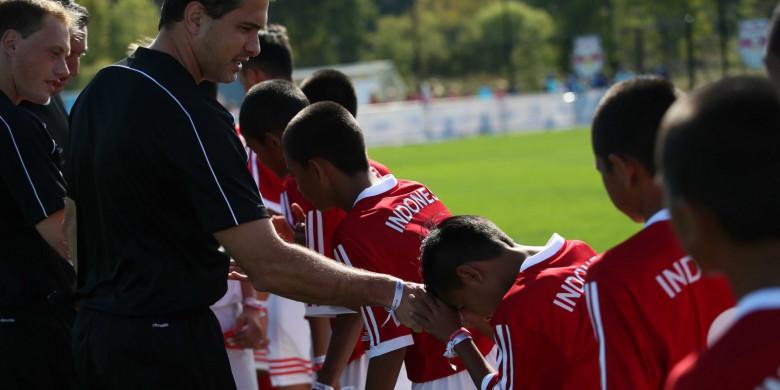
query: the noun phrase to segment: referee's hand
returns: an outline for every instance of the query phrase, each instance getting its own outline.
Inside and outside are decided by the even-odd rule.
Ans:
[[[417,318],[418,314],[432,305],[429,301],[431,299],[426,292],[422,284],[408,282],[404,282],[404,293],[400,305],[395,313],[397,319],[405,326],[416,332],[420,332],[424,329]]]

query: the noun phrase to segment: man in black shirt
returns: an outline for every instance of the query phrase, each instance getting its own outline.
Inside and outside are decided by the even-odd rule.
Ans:
[[[66,165],[70,197],[76,210],[79,311],[74,331],[76,365],[88,388],[233,388],[219,325],[208,307],[225,293],[229,257],[219,250],[221,245],[242,267],[256,288],[302,301],[349,306],[385,305],[410,327],[414,296],[424,295],[421,287],[392,277],[351,269],[297,246],[284,243],[274,231],[246,165],[246,154],[234,131],[232,117],[226,110],[212,103],[196,89],[200,81],[231,82],[245,60],[259,53],[257,33],[266,24],[268,0],[166,0],[161,8],[160,33],[148,49],[140,48],[124,62],[101,70],[78,98],[71,115],[71,154]]]
[[[61,5],[43,0],[12,0],[0,2],[0,46],[3,50],[0,54],[0,357],[0,389],[30,389],[75,388],[75,374],[71,357],[72,294],[74,275],[72,265],[65,259],[66,251],[62,229],[65,188],[59,169],[59,156],[54,142],[40,121],[18,105],[23,100],[43,104],[50,98],[56,82],[68,74],[65,58],[69,51],[68,27],[73,20]]]
[[[89,15],[86,8],[71,0],[56,0],[75,16],[76,22],[70,32],[70,52],[66,60],[69,74],[55,84],[55,91],[48,104],[42,105],[27,101],[22,102],[21,106],[33,113],[45,124],[47,130],[60,148],[63,161],[68,148],[68,116],[66,108],[60,94],[69,80],[77,76],[80,70],[80,58],[86,54],[88,47],[88,31]]]

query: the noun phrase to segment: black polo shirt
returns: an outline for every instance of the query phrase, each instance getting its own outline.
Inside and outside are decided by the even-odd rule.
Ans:
[[[26,110],[14,105],[6,95],[0,92],[0,311],[28,308],[68,297],[72,291],[74,276],[72,266],[64,259],[43,239],[35,228],[36,224],[64,207],[65,185],[59,169],[59,155],[57,146],[46,130],[42,122]]]
[[[51,136],[60,148],[61,161],[64,162],[68,141],[68,114],[60,94],[56,94],[51,97],[50,103],[46,105],[35,104],[27,101],[24,101],[19,105],[31,112],[41,120],[45,125],[47,131]]]
[[[177,60],[162,52],[141,48],[125,61],[101,70],[78,98],[71,112],[70,153],[65,167],[69,186],[68,193],[77,205],[78,257],[78,293],[82,307],[120,315],[149,316],[182,313],[206,309],[225,293],[228,256],[221,252],[213,233],[250,221],[269,217],[247,167],[246,153],[234,130],[233,118],[222,106],[212,103],[198,88],[193,78]]]

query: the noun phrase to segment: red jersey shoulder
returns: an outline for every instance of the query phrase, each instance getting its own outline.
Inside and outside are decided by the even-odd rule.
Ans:
[[[383,164],[373,160],[369,159],[369,163],[370,169],[372,173],[379,178],[380,178],[389,174],[391,174],[391,171],[384,165]]]
[[[383,192],[359,199],[354,208],[348,213],[337,230],[337,236],[360,232],[360,235],[379,235],[392,233],[397,234],[403,234],[409,232],[424,236],[428,230],[444,219],[451,215],[442,202],[425,186],[416,182],[397,179],[395,185]],[[374,187],[380,188],[381,184]],[[392,176],[389,180],[395,180]],[[383,183],[388,183],[387,179]]]
[[[737,321],[718,342],[696,359],[692,356],[682,361],[674,370],[668,388],[679,389],[720,388],[725,389],[773,389],[780,381],[780,342],[780,336],[777,331],[780,327],[780,309],[753,312]]]
[[[591,270],[591,279],[608,278],[620,279],[630,277],[646,272],[655,272],[685,258],[685,254],[673,231],[669,221],[659,221],[638,232],[628,239],[605,252],[598,258]]]
[[[580,302],[584,293],[584,286],[587,279],[589,269],[596,256],[595,251],[586,243],[579,241],[566,240],[560,250],[551,258],[543,262],[532,266],[518,274],[517,280],[504,297],[494,316],[494,320],[527,320],[535,323],[526,324],[531,327],[545,326],[535,321],[548,318],[544,316],[517,316],[518,310],[550,311],[556,312],[560,310],[560,314],[573,313],[577,309],[582,309],[584,303]]]

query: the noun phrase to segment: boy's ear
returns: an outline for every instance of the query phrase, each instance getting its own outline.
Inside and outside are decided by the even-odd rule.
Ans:
[[[280,137],[274,134],[270,133],[265,133],[264,136],[264,142],[266,146],[274,148],[281,148],[282,146],[282,142]]]
[[[484,280],[484,276],[483,271],[469,264],[463,264],[456,267],[456,273],[464,285],[468,286],[472,286],[481,284]]]
[[[637,161],[629,157],[622,156],[617,154],[609,154],[607,158],[612,167],[612,172],[624,188],[629,189],[635,184],[638,178],[637,175]]]

